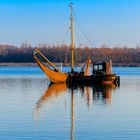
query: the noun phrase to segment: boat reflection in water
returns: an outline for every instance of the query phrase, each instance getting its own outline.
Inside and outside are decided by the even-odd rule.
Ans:
[[[39,111],[42,106],[49,101],[63,94],[71,93],[71,104],[70,108],[71,112],[71,126],[70,135],[71,140],[74,140],[74,107],[75,109],[74,102],[74,97],[76,94],[76,93],[80,91],[80,95],[81,94],[83,95],[80,97],[84,98],[88,107],[94,104],[95,100],[96,102],[100,102],[104,104],[111,104],[113,91],[116,89],[116,85],[106,85],[86,86],[82,85],[74,86],[69,86],[65,84],[53,84],[48,87],[48,88],[44,93],[43,97],[42,95],[41,97],[36,104],[35,115],[35,120],[38,120],[39,118]]]
[[[67,91],[67,87],[66,84],[54,84],[50,85],[44,93],[43,96],[42,95],[36,104],[36,107],[34,117],[35,120],[38,120],[39,116],[39,111],[40,109],[43,105],[44,104],[48,101],[61,95],[62,94],[63,94]]]
[[[117,87],[115,84],[111,84],[112,85],[89,85],[83,86],[85,85],[72,86],[68,86],[69,89],[74,92],[74,91],[78,92],[76,91],[80,91],[80,92],[83,96],[81,97],[84,97],[87,104],[89,106],[94,104],[94,101],[99,102],[106,104],[111,103],[112,99],[112,95],[113,91],[115,91]]]

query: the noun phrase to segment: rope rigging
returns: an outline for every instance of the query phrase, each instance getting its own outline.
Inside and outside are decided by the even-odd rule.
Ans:
[[[73,14],[74,20],[76,24],[75,24],[77,28],[75,28],[75,31],[78,35],[78,32],[80,32],[86,40],[90,46],[94,46],[93,45],[91,37],[84,26],[83,25],[78,17],[75,12],[75,10],[73,10]],[[65,42],[68,36],[70,28],[68,23],[68,26],[67,27],[66,23],[65,21],[63,25],[62,23],[59,29],[58,27],[58,31],[57,29],[55,33],[52,37],[54,41],[54,38],[57,39],[59,38],[57,37],[63,37],[59,35],[59,32],[64,30],[64,26],[66,26],[67,28],[66,32],[65,32],[63,40],[61,44],[64,45],[62,44],[66,44]],[[71,50],[67,49],[66,55],[68,56],[65,56],[61,54],[60,55],[61,56],[58,56],[51,54],[47,52],[45,52],[46,55],[57,59],[58,60],[62,62],[62,61],[64,62],[66,58],[68,58],[70,53],[69,51]],[[76,48],[74,52],[76,62],[78,63],[79,60],[78,60]],[[60,54],[56,54],[58,55]],[[57,35],[58,33],[58,36]]]
[[[73,10],[73,17],[74,15],[75,22],[77,25],[77,26],[79,29],[81,33],[86,40],[89,44],[91,46],[93,46],[94,43],[92,41],[93,39],[92,38],[82,23],[78,17],[75,12],[75,10]]]
[[[46,50],[45,55],[55,58],[60,61],[61,61],[61,62],[65,60],[65,56],[64,58],[61,54],[61,56],[57,56],[52,54],[51,55],[49,51],[49,54]],[[57,37],[58,39],[58,35],[61,30],[63,30],[63,29],[66,24],[67,23],[65,23],[61,25],[59,29],[58,27],[58,29],[51,38],[55,39],[54,38],[56,39]],[[65,44],[66,39],[68,36],[69,30],[69,26],[67,26],[67,29],[64,35],[64,38],[61,44],[63,44],[61,45]],[[69,53],[67,52],[66,52],[67,54]]]
[[[58,29],[57,27],[57,31],[56,29],[54,33],[50,38],[50,39],[54,40],[55,37],[55,39],[58,38],[58,35],[60,32],[61,31],[65,28],[64,27],[68,28],[68,23],[65,22],[62,24],[61,25]],[[60,36],[59,35],[59,37],[60,37]],[[57,41],[58,41],[58,40],[57,39]]]

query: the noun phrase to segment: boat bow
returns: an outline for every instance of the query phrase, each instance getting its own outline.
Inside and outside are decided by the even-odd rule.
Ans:
[[[68,79],[68,74],[66,73],[61,72],[60,70],[56,68],[54,64],[49,61],[37,48],[34,52],[34,58],[37,63],[39,66],[43,71],[51,82],[54,83],[66,83],[67,77]]]

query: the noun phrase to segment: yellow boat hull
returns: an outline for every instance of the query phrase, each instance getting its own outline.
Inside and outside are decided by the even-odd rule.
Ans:
[[[48,68],[42,63],[41,63],[39,59],[35,57],[35,59],[37,63],[44,72],[48,78],[52,83],[66,83],[67,77],[68,79],[68,75],[69,74],[65,73],[59,71],[55,71]]]

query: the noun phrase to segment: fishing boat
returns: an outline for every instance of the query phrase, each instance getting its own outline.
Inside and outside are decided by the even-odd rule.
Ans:
[[[61,71],[47,58],[45,56],[40,50],[36,48],[34,52],[34,58],[37,63],[46,75],[52,84],[53,83],[58,83],[77,84],[115,84],[119,85],[120,83],[120,77],[113,73],[112,72],[112,61],[107,62],[93,63],[89,55],[84,66],[85,67],[82,67],[80,72],[75,71],[75,56],[74,58],[75,50],[74,32],[74,28],[73,9],[73,5],[74,4],[70,3],[70,19],[71,43],[71,71],[67,73]],[[92,72],[90,72],[91,66],[92,68]]]

